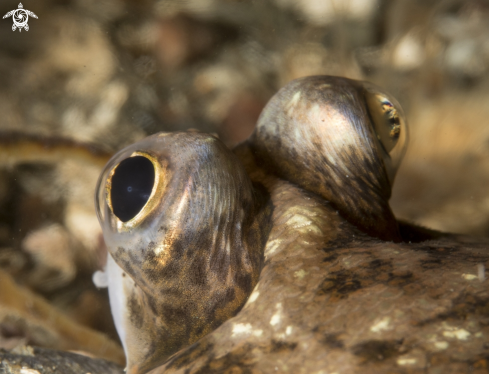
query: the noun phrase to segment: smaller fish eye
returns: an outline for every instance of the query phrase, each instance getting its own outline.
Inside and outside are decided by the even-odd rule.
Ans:
[[[365,95],[368,112],[377,138],[383,151],[384,160],[389,177],[392,183],[407,146],[408,134],[407,124],[402,109],[397,101],[391,96],[383,92],[372,85],[369,85]]]
[[[367,103],[370,115],[373,121],[373,122],[377,137],[387,153],[390,154],[392,149],[396,147],[399,138],[404,129],[404,120],[394,104],[382,94],[376,93],[375,94],[369,93],[367,96]]]

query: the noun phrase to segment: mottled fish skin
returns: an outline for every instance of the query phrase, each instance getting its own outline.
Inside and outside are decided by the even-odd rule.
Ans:
[[[397,150],[397,159],[392,161],[390,150],[398,139],[377,133],[380,115],[371,111],[380,90],[375,86],[342,78],[322,76],[305,78],[291,82],[274,96],[264,110],[250,139],[235,149],[236,157],[220,141],[209,135],[194,133],[156,134],[123,150],[110,161],[100,179],[97,200],[105,239],[113,259],[108,263],[116,285],[109,286],[113,311],[127,356],[129,373],[143,373],[166,361],[171,354],[195,342],[238,313],[255,287],[261,272],[265,245],[266,273],[261,275],[261,283],[279,279],[285,285],[295,277],[273,277],[276,267],[268,266],[287,249],[287,266],[279,268],[283,274],[296,265],[291,258],[306,253],[301,247],[322,248],[332,245],[347,246],[353,237],[369,238],[365,233],[386,240],[400,241],[400,231],[388,203],[395,172],[402,156],[405,140]],[[106,197],[111,187],[111,174],[120,162],[132,155],[142,155],[152,160],[157,176],[157,187],[139,215],[123,224],[113,213]],[[280,293],[268,295],[269,302],[283,299]],[[179,359],[177,354],[166,367],[174,368]],[[264,302],[263,314],[271,304]],[[255,310],[257,321],[261,318],[259,310]],[[210,339],[214,341],[219,335],[214,332]],[[389,110],[395,100],[388,99]],[[185,355],[187,367],[192,364]],[[185,351],[192,356],[192,347]]]
[[[274,206],[271,229],[265,249],[265,260],[259,281],[244,307],[238,314],[192,345],[176,353],[163,365],[153,370],[151,374],[291,373],[385,374],[398,373],[478,373],[487,371],[489,336],[488,320],[489,312],[489,280],[477,270],[489,266],[489,240],[443,234],[405,224],[400,225],[404,243],[387,242],[367,235],[351,224],[320,196],[278,177],[258,165],[259,160],[247,142],[234,149],[252,180],[263,184],[269,192]]]
[[[162,363],[173,353],[209,333],[240,310],[249,296],[258,280],[263,261],[263,252],[270,228],[271,207],[266,191],[258,185],[253,185],[240,162],[219,140],[210,135],[197,133],[161,133],[149,137],[121,151],[113,157],[100,177],[96,201],[106,243],[113,260],[121,268],[120,279],[127,277],[117,292],[123,292],[122,299],[126,306],[124,312],[112,310],[115,317],[117,313],[123,325],[118,329],[126,351],[128,373],[144,373]],[[107,200],[112,170],[123,160],[131,156],[145,154],[156,163],[158,187],[141,212],[142,216],[123,223],[114,215]]]
[[[384,151],[375,131],[370,111],[378,108],[368,108],[367,95],[373,95],[383,91],[371,84],[339,77],[325,76],[312,76],[291,81],[271,99],[261,114],[254,132],[248,142],[259,164],[268,171],[307,190],[317,194],[333,204],[345,218],[370,235],[386,240],[400,241],[400,236],[396,220],[388,203],[391,193],[391,185],[396,170],[406,146],[407,136],[406,128],[402,128],[404,139],[400,156],[395,165],[388,165],[391,157]],[[394,98],[384,94],[397,106],[397,110],[402,111]],[[387,172],[393,166],[391,179]]]
[[[258,180],[266,186],[274,203],[273,224],[265,250],[265,261],[258,284],[242,310],[211,333],[172,356],[168,362],[150,373],[154,374],[291,373],[385,374],[400,373],[471,373],[487,371],[489,336],[488,332],[489,280],[480,281],[475,274],[477,263],[489,266],[488,240],[425,232],[423,238],[431,240],[415,243],[391,243],[367,236],[352,225],[319,196],[308,192],[257,167],[252,152],[244,145],[237,150],[254,180]],[[404,227],[409,232],[414,228]]]

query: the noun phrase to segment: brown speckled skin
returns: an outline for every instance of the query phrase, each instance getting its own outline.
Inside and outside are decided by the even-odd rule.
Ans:
[[[256,131],[249,140],[234,150],[253,182],[265,188],[273,206],[270,231],[265,245],[264,264],[257,285],[239,313],[188,347],[184,347],[151,373],[315,373],[320,374],[381,373],[478,373],[487,368],[489,356],[489,298],[488,281],[477,275],[477,265],[489,266],[488,241],[443,235],[397,223],[389,207],[390,183],[379,144],[372,129],[363,96],[365,87],[361,83],[335,77],[312,77],[290,83],[275,96],[261,117]],[[332,119],[327,129],[313,122]],[[365,233],[384,239],[400,241],[402,235],[406,241],[399,243],[374,238]],[[337,139],[346,136],[347,147]],[[212,318],[200,322],[212,324]],[[180,304],[177,295],[172,301]]]
[[[489,267],[489,241],[442,235],[438,238],[420,243],[400,243],[384,242],[361,233],[343,218],[325,201],[257,168],[248,147],[243,146],[236,151],[245,162],[253,180],[260,180],[269,190],[274,204],[273,225],[265,251],[265,264],[258,283],[248,302],[239,313],[193,345],[177,353],[164,365],[150,373],[304,373],[372,374],[409,373],[486,373],[489,357],[489,280],[481,282],[476,276],[479,262]]]
[[[103,224],[105,241],[114,260],[133,281],[125,279],[127,303],[126,334],[128,373],[143,373],[162,363],[171,354],[211,331],[236,313],[241,308],[255,286],[262,266],[264,245],[268,236],[272,208],[262,186],[253,186],[242,165],[220,141],[210,135],[197,133],[160,133],[147,138],[121,151],[109,163],[100,180],[101,203],[105,218]],[[139,224],[124,232],[117,232],[117,219],[105,202],[105,185],[108,173],[121,161],[137,151],[143,151],[155,158],[162,167],[164,184],[162,198]]]
[[[384,164],[383,150],[375,134],[365,97],[367,87],[364,83],[339,77],[325,76],[312,76],[292,81],[281,89],[269,102],[261,114],[255,130],[250,139],[250,145],[262,164],[268,171],[296,184],[308,191],[314,192],[333,203],[343,216],[369,234],[384,240],[400,240],[396,221],[388,203],[391,193],[391,185]]]
[[[486,373],[489,357],[489,298],[488,281],[477,277],[477,265],[489,266],[489,241],[440,234],[402,224],[400,232],[388,205],[390,186],[370,128],[357,121],[358,128],[371,138],[357,140],[363,148],[344,153],[334,144],[325,146],[316,127],[312,127],[313,135],[294,138],[295,125],[315,111],[328,113],[333,106],[336,117],[346,114],[359,120],[368,118],[362,98],[362,84],[341,78],[311,77],[293,83],[279,92],[261,117],[257,130],[250,139],[235,150],[253,180],[265,186],[273,203],[272,229],[265,249],[265,263],[258,283],[248,302],[239,313],[193,345],[177,353],[164,365],[151,373],[315,373],[319,374],[384,373]],[[321,150],[333,148],[354,176],[353,183],[327,160]],[[397,239],[402,233],[405,243],[386,242],[366,235],[360,228],[379,237]],[[304,102],[296,101],[295,112],[287,112],[287,106],[298,89]],[[314,88],[326,84],[323,92],[316,92]],[[300,119],[290,122],[290,116]],[[272,128],[262,128],[272,122]],[[312,109],[317,102],[320,109]]]

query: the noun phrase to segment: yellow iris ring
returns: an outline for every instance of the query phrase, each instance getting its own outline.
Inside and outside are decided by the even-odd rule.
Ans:
[[[151,213],[160,202],[165,189],[164,169],[161,162],[159,160],[149,153],[138,151],[134,151],[129,157],[141,156],[147,158],[152,163],[155,173],[155,178],[152,190],[149,199],[135,217],[123,223],[114,213],[111,198],[112,178],[119,164],[114,167],[108,175],[105,189],[106,191],[106,202],[112,214],[114,220],[115,220],[117,232],[127,232],[136,227]]]

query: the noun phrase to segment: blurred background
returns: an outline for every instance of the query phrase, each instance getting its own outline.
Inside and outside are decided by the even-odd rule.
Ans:
[[[488,237],[489,231],[489,0],[214,0],[26,0],[21,4],[39,17],[29,19],[29,31],[12,31],[12,17],[0,20],[0,228],[0,268],[28,293],[25,303],[39,294],[76,324],[101,331],[116,340],[105,291],[94,289],[90,274],[104,265],[105,250],[93,207],[95,181],[108,154],[157,131],[175,131],[193,128],[217,134],[230,147],[249,136],[265,103],[281,87],[292,79],[315,74],[339,75],[374,82],[393,94],[403,106],[410,126],[410,144],[395,184],[391,203],[396,216],[421,225],[440,230]],[[48,326],[40,316],[4,301],[0,284],[0,347],[9,348],[25,343],[64,348],[57,326]],[[16,131],[17,141],[28,135],[65,137],[76,141],[54,160],[44,160],[41,149],[7,147],[7,132]],[[17,1],[1,0],[0,15],[18,7]],[[80,149],[96,156],[91,159],[75,157]]]

